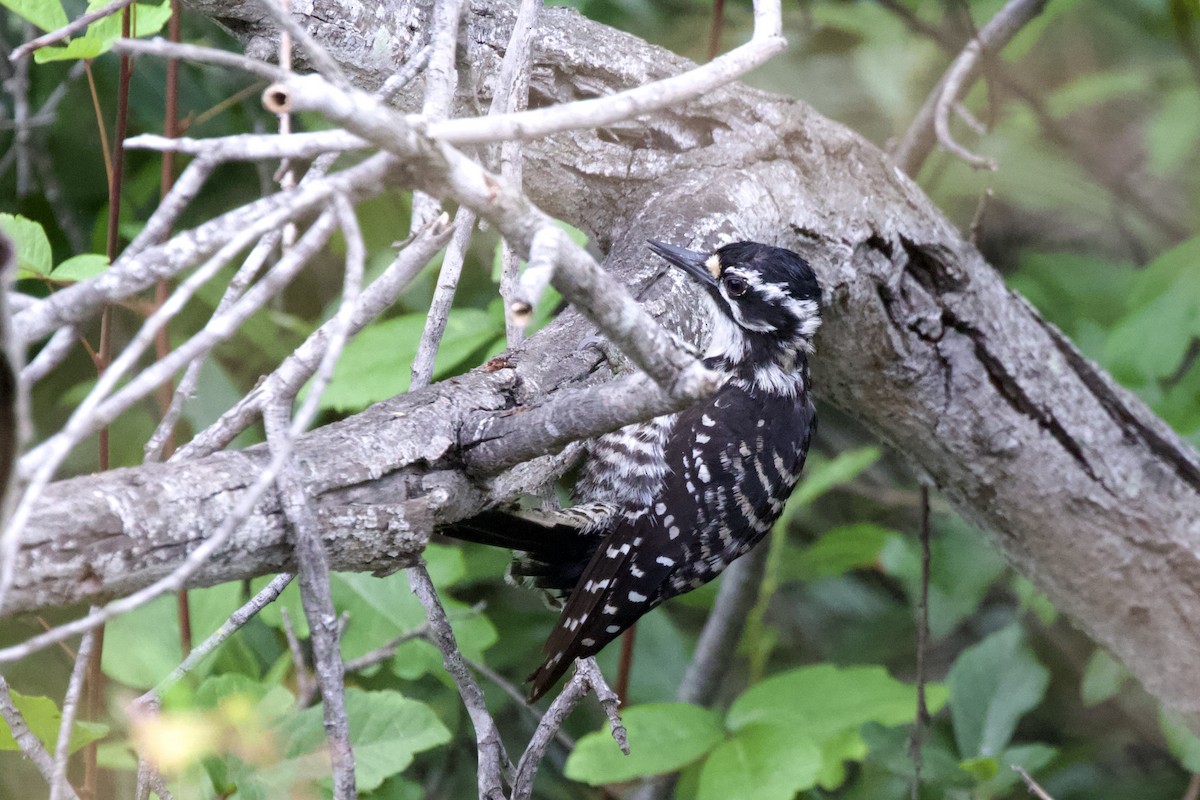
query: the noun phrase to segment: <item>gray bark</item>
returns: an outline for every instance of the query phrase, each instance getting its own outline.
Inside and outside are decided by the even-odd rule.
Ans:
[[[735,85],[677,110],[607,129],[559,135],[527,147],[525,188],[544,209],[590,231],[608,255],[606,266],[629,284],[665,326],[695,337],[692,296],[645,254],[644,239],[711,245],[723,234],[786,245],[809,256],[820,274],[829,301],[813,365],[819,396],[855,415],[930,477],[959,510],[990,532],[1010,561],[1095,639],[1111,649],[1169,709],[1193,715],[1200,711],[1200,643],[1192,620],[1200,619],[1200,472],[1195,453],[1133,395],[1119,387],[1016,295],[915,186],[874,146],[798,102]],[[555,391],[605,379],[608,371],[595,348],[578,348],[589,327],[573,313],[511,355],[501,370],[486,369],[392,400],[303,438],[296,452],[336,570],[390,570],[411,563],[434,525],[469,515],[540,482],[560,466],[543,458],[491,481],[473,480],[463,471],[461,446],[487,417],[537,403]],[[126,592],[170,570],[189,546],[226,513],[266,455],[255,449],[184,463],[124,470],[54,484],[25,538],[9,613]],[[555,7],[542,15],[531,83],[531,107],[635,85],[684,68],[682,59]],[[357,83],[371,89],[422,44],[430,14],[428,3],[319,0],[305,8],[307,25]],[[204,585],[293,567],[278,501],[271,498],[195,581]],[[507,39],[514,9],[504,0],[473,3],[461,39],[470,73],[460,84],[459,111],[486,108],[489,83]],[[275,46],[253,3],[199,0],[194,5],[235,30],[252,54],[269,55]]]

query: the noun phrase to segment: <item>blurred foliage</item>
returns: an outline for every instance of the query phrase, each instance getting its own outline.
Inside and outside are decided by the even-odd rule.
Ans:
[[[998,173],[978,172],[936,151],[917,176],[923,187],[1020,292],[1082,349],[1193,443],[1200,443],[1200,10],[1196,0],[1055,0],[995,61],[964,103],[986,132],[953,121],[959,141],[999,161]],[[680,798],[778,798],[896,800],[912,796],[916,601],[920,594],[919,489],[908,465],[834,409],[822,408],[822,430],[805,479],[770,539],[766,574],[731,673],[709,710],[672,702],[719,582],[681,598],[639,622],[626,718],[634,754],[622,757],[588,702],[567,724],[577,748],[553,747],[537,783],[539,798],[597,797],[641,776],[682,769],[676,791]],[[1200,771],[1200,741],[1143,693],[1121,665],[1078,633],[1029,582],[1012,574],[982,534],[934,497],[926,699],[932,718],[922,738],[921,799],[974,800],[1027,797],[1011,764],[1026,768],[1055,800],[1172,800],[1183,796],[1189,772]],[[181,797],[318,797],[329,791],[319,708],[296,709],[297,674],[283,630],[285,608],[303,644],[307,629],[294,586],[169,692],[159,718],[128,720],[129,699],[160,681],[182,658],[174,600],[166,597],[108,625],[104,650],[106,713],[75,725],[72,747],[101,736],[102,796],[129,796],[133,779],[132,742],[152,749]],[[783,9],[790,50],[749,77],[751,84],[796,96],[884,148],[901,136],[958,47],[1003,5],[1003,0],[798,0]],[[99,53],[114,34],[106,21],[31,68],[29,98],[35,111],[60,87],[66,93],[49,124],[33,129],[32,186],[17,186],[9,97],[0,124],[0,227],[17,240],[21,289],[39,296],[102,272],[108,189],[91,91],[69,59]],[[398,646],[395,655],[351,675],[347,702],[364,798],[469,798],[475,793],[473,733],[435,649],[418,636]],[[505,553],[458,544],[432,546],[426,555],[466,655],[518,683],[534,664],[555,617],[536,597],[503,584]],[[334,310],[341,283],[338,245],[209,359],[180,431],[184,437],[215,419]],[[322,403],[326,422],[404,390],[439,263],[435,261],[391,311],[350,343]],[[485,231],[474,239],[437,368],[439,378],[466,370],[502,349],[503,325],[495,290],[496,238]],[[334,601],[347,618],[342,653],[349,660],[422,627],[424,618],[403,577],[338,574],[333,581]],[[188,136],[216,136],[274,127],[256,101],[261,85],[237,73],[184,66],[179,100]],[[577,0],[583,14],[704,60],[713,7],[699,0]],[[5,670],[36,736],[52,745],[71,658],[53,649]],[[82,346],[34,392],[36,437],[57,429],[95,381],[94,365]],[[270,168],[222,167],[178,223],[184,229],[271,189]],[[359,206],[373,277],[385,267],[407,226],[410,198],[397,192]],[[122,203],[122,237],[134,236],[159,199],[159,160],[151,153],[129,152]],[[165,67],[141,58],[132,83],[130,132],[161,131]],[[191,591],[193,637],[207,636],[264,581]],[[113,424],[112,464],[135,465],[158,413],[149,401]],[[493,682],[483,686],[511,749],[529,739],[532,714]],[[0,797],[25,797],[40,780],[0,730]],[[199,327],[221,297],[219,280],[204,289],[171,329],[175,344]],[[115,58],[93,60],[90,75],[109,127],[115,100]],[[2,0],[2,4],[45,28],[60,23],[63,10],[55,0]],[[750,23],[749,0],[730,0],[720,38],[724,50],[746,39]],[[190,13],[183,20],[186,41],[233,47],[232,39],[211,22]],[[38,632],[41,620],[21,617],[0,623],[0,645]],[[9,14],[0,18],[0,37],[8,50],[37,31]],[[144,309],[130,305],[113,315],[116,341],[129,338]],[[67,464],[74,473],[98,468],[93,442]],[[140,32],[162,25],[164,4],[139,11]],[[607,676],[616,677],[616,647],[599,658]],[[559,308],[553,297],[538,310],[541,325]],[[80,609],[49,613],[52,625]],[[70,19],[85,7],[68,1]]]

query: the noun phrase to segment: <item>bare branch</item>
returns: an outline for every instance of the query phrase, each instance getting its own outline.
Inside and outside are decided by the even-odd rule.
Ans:
[[[96,631],[92,630],[83,636],[78,649],[62,705],[59,732],[54,755],[54,776],[50,783],[50,800],[61,800],[75,794],[67,778],[67,764],[70,751],[70,740],[88,666],[97,637]]]
[[[57,30],[49,32],[15,48],[10,55],[10,60],[15,62],[43,47],[55,44],[76,34],[85,29],[92,23],[121,11],[134,0],[114,0],[100,8],[86,13]]]
[[[1029,774],[1023,767],[1013,764],[1012,769],[1019,775],[1026,786],[1030,794],[1041,800],[1053,800],[1053,799]]]
[[[455,63],[463,0],[443,0],[434,6],[428,64],[424,71],[425,87],[422,116],[426,120],[436,121],[445,119],[450,112],[450,105],[458,83],[458,75]],[[425,226],[441,212],[436,198],[423,192],[416,192],[413,197],[411,227],[413,231]]]
[[[212,453],[229,443],[257,417],[267,393],[296,393],[316,370],[318,362],[327,348],[334,323],[330,320],[315,331],[271,373],[260,387],[253,391],[176,454],[175,459],[182,460]],[[392,264],[361,295],[356,302],[348,335],[354,335],[394,302],[411,281],[445,243],[451,229],[446,218],[436,220],[426,228],[400,253]]]
[[[425,130],[429,136],[456,145],[479,144],[509,140],[533,140],[569,130],[600,127],[689,101],[721,87],[761,65],[787,46],[782,34],[780,0],[757,0],[754,4],[754,31],[750,41],[732,51],[690,71],[607,97],[578,101],[535,110],[492,116],[449,120],[430,123]]]
[[[276,600],[293,579],[293,575],[289,573],[280,573],[253,597],[230,615],[222,625],[188,654],[189,655],[153,688],[138,698],[134,703],[147,708],[155,706],[158,700],[176,683],[252,619],[265,607]]]
[[[147,39],[117,39],[113,46],[113,52],[162,57],[236,69],[270,80],[279,80],[287,76],[287,71],[262,61],[219,49],[168,41],[160,37]]]
[[[54,765],[50,754],[29,727],[20,711],[15,707],[7,681],[0,673],[0,714],[7,724],[21,753],[28,758],[48,782],[53,786],[54,776]],[[79,799],[72,789],[67,797]]]
[[[304,49],[315,69],[336,85],[344,87],[350,85],[340,66],[329,54],[289,12],[275,0],[260,0],[259,7],[297,43]]]
[[[936,140],[945,148],[977,168],[983,167],[994,169],[994,164],[966,150],[955,142],[949,132],[949,113],[955,101],[979,75],[981,57],[999,52],[1028,22],[1041,13],[1049,0],[1009,0],[1001,11],[994,16],[965,47],[923,105],[904,136],[892,152],[893,161],[907,174],[916,175]]]
[[[410,587],[424,608],[431,630],[431,640],[441,653],[446,670],[454,680],[475,731],[478,754],[478,790],[481,800],[500,800],[504,797],[502,776],[512,777],[514,768],[509,760],[494,721],[486,707],[482,691],[471,674],[458,648],[454,634],[425,566],[419,564],[408,569]]]
[[[593,658],[576,660],[576,672],[555,699],[541,720],[519,762],[510,800],[529,800],[538,769],[549,744],[580,700],[590,691],[594,691],[609,720],[613,738],[626,756],[630,752],[625,729],[619,714],[620,701],[615,692],[608,686]]]

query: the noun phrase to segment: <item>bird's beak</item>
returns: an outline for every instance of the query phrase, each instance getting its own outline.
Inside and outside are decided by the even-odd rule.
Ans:
[[[715,255],[709,255],[684,248],[670,245],[653,240],[648,240],[650,249],[673,265],[680,268],[698,281],[702,286],[713,289],[716,285],[716,277],[713,271],[714,266],[719,270]]]

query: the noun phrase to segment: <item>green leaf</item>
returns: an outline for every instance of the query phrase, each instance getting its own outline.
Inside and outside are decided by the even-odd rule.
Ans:
[[[102,667],[105,675],[135,689],[150,689],[169,674],[183,659],[180,642],[177,604],[174,596],[163,596],[109,622],[106,627]],[[245,602],[241,588],[237,583],[225,583],[213,587],[189,591],[189,604],[194,641],[200,642],[224,623],[232,612]],[[202,677],[212,667],[213,654],[193,671]],[[228,649],[233,643],[232,639],[222,646]],[[147,631],[154,631],[156,635],[148,638]]]
[[[61,721],[61,713],[55,702],[48,697],[26,696],[14,690],[9,690],[13,703],[21,713],[30,730],[52,754],[55,750]],[[85,745],[106,736],[110,727],[101,723],[82,721],[77,720],[72,728],[69,751],[74,752]],[[0,727],[0,751],[14,751],[19,749],[10,729],[6,724]]]
[[[960,764],[960,768],[969,774],[978,782],[986,782],[995,777],[999,771],[999,763],[997,757],[978,757],[963,760]]]
[[[1200,97],[1193,86],[1189,85],[1168,93],[1158,114],[1154,116],[1146,127],[1146,142],[1149,169],[1156,175],[1168,177],[1171,172],[1184,166],[1196,154],[1196,143],[1200,138]]]
[[[414,755],[450,741],[450,732],[427,705],[391,690],[367,691],[352,687],[346,690],[345,699],[355,760],[356,781],[359,789],[365,792],[378,788],[386,778],[401,773],[412,762]],[[287,739],[286,751],[291,758],[318,751],[325,746],[322,706],[306,709],[286,722],[285,729],[280,731]]]
[[[425,324],[425,313],[413,313],[375,323],[363,330],[346,346],[336,367],[333,378],[321,398],[321,407],[344,413],[354,412],[408,390],[411,373],[411,368]],[[440,377],[459,367],[464,359],[495,339],[503,330],[503,321],[480,309],[453,309],[448,319],[436,363],[435,377]]]
[[[1160,726],[1170,752],[1188,772],[1200,773],[1200,739],[1194,732],[1175,717],[1162,710],[1159,715]]]
[[[88,279],[103,273],[110,266],[107,257],[101,254],[88,253],[70,257],[54,268],[50,275],[52,279],[60,281],[79,281]]]
[[[63,60],[92,59],[109,50],[121,33],[121,14],[115,14],[103,18],[91,24],[83,35],[70,41],[66,46],[41,48],[35,52],[34,57],[37,64]],[[169,0],[158,5],[136,4],[134,18],[135,22],[134,37],[150,36],[159,32],[171,16],[171,8]],[[89,10],[104,5],[103,0],[89,4]]]
[[[0,214],[0,230],[15,243],[18,270],[17,279],[49,275],[52,264],[52,255],[49,241],[41,224],[21,216],[10,214]]]
[[[785,560],[781,568],[781,579],[810,581],[841,575],[850,570],[874,567],[885,544],[894,537],[900,536],[895,531],[870,523],[859,523],[837,527],[830,530],[808,547],[798,551],[791,549],[785,554]]]
[[[752,687],[735,700],[728,713],[726,723],[729,728],[736,731],[753,724],[768,723],[790,726],[818,743],[848,729],[857,729],[866,722],[894,725],[909,721],[914,717],[916,706],[916,688],[891,677],[881,666],[840,667],[830,664],[820,664],[792,670],[769,678]],[[942,684],[930,683],[926,685],[926,701],[930,712],[935,712],[946,702],[947,692]]]
[[[1112,70],[1080,75],[1052,93],[1047,100],[1047,109],[1054,117],[1062,117],[1093,106],[1126,96],[1143,93],[1151,80],[1151,76],[1145,68]]]
[[[873,445],[841,453],[830,461],[817,461],[807,465],[805,476],[797,488],[789,502],[799,505],[806,505],[837,486],[849,482],[877,462],[881,455],[881,450]]]
[[[407,576],[402,572],[380,578],[360,573],[334,573],[331,577],[331,587],[335,608],[349,617],[341,640],[343,658],[351,660],[373,650],[389,640],[421,628],[426,622],[423,609],[410,590]],[[485,616],[452,597],[443,595],[442,599],[461,650],[469,659],[482,660],[483,654],[498,638],[495,628]],[[428,642],[417,640],[401,644],[391,662],[391,669],[402,678],[414,680],[428,673],[443,678],[440,653]],[[429,544],[424,555],[434,583],[442,590],[461,579],[465,573],[461,553],[457,548]],[[309,632],[297,586],[293,584],[286,589],[278,601],[261,612],[261,619],[271,627],[282,628],[281,608],[287,608],[297,635],[305,638]]]
[[[675,771],[698,759],[707,753],[724,738],[715,712],[686,703],[636,705],[623,712],[630,750],[629,757],[622,753],[606,728],[580,738],[563,771],[568,778],[595,786],[625,781]]]
[[[716,746],[705,761],[700,776],[697,800],[790,800],[799,792],[815,786],[822,766],[822,755],[816,744],[805,737],[803,732],[774,725],[760,724],[746,727]]]
[[[1080,687],[1081,696],[1085,706],[1091,707],[1110,699],[1118,693],[1122,686],[1130,677],[1129,671],[1103,648],[1097,648],[1089,659],[1085,668]]]
[[[1011,625],[964,650],[956,660],[948,675],[949,702],[956,740],[962,758],[998,756],[1008,744],[1021,717],[1039,704],[1049,683],[1049,671],[1039,663],[1024,642],[1021,628]]]
[[[69,22],[60,0],[0,0],[0,4],[9,9],[24,19],[32,23],[44,31],[48,32],[65,26]]]

